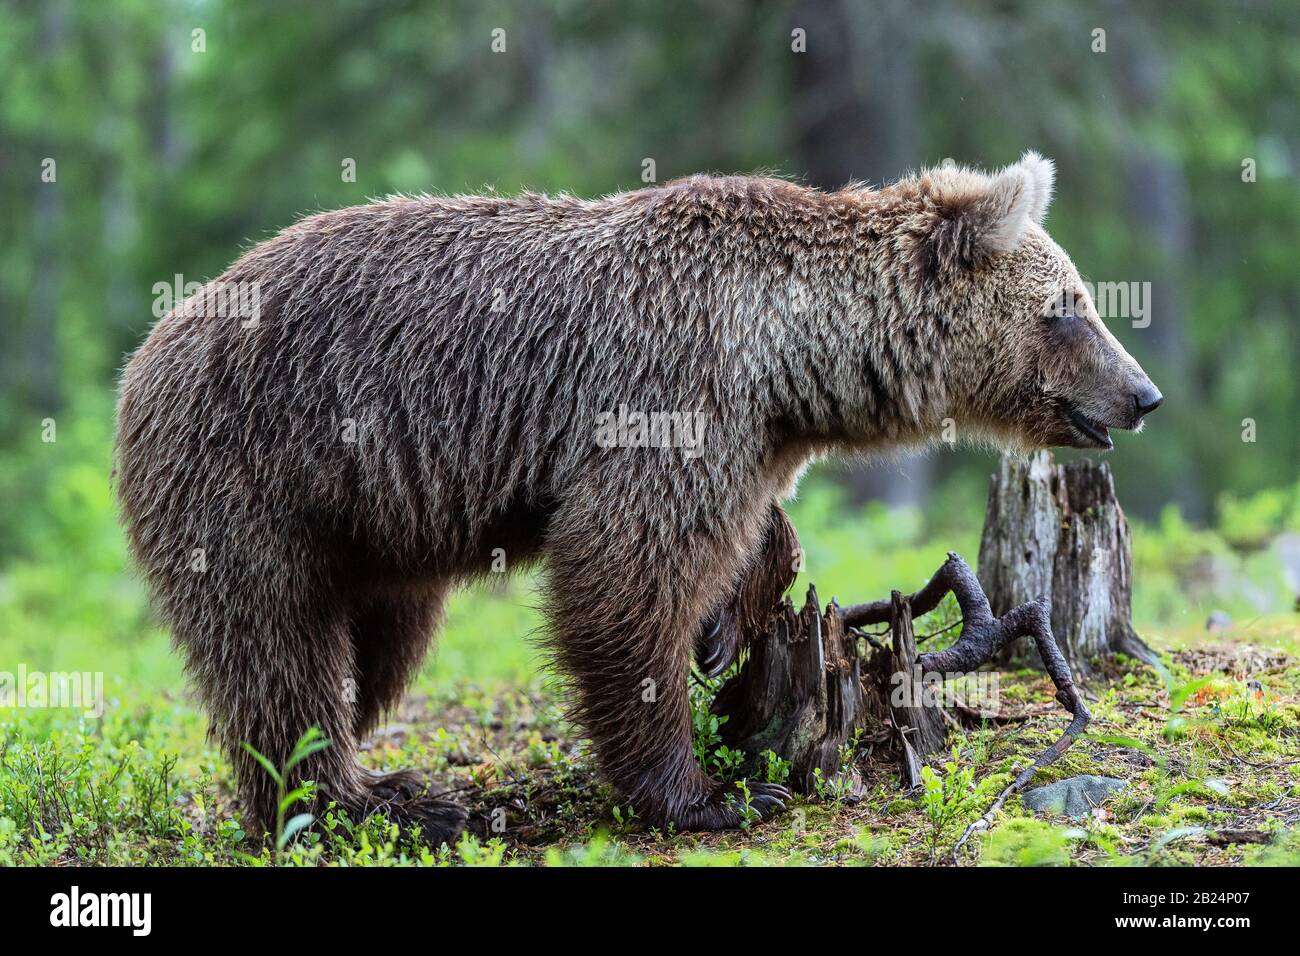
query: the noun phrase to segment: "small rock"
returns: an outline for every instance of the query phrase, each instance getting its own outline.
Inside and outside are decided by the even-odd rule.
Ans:
[[[1232,626],[1232,620],[1230,616],[1227,612],[1220,610],[1215,610],[1208,616],[1205,626],[1206,630],[1210,632],[1215,632],[1227,630]]]
[[[1292,592],[1297,594],[1297,605],[1300,606],[1300,533],[1292,532],[1287,532],[1278,536],[1273,543],[1273,550],[1283,566],[1283,575]]]
[[[1121,779],[1090,775],[1080,775],[1032,789],[1022,795],[1023,804],[1040,815],[1063,814],[1073,819],[1084,818],[1111,795],[1127,787],[1127,782]]]

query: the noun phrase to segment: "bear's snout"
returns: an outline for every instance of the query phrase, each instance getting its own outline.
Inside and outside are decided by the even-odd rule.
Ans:
[[[1163,403],[1164,396],[1148,378],[1133,395],[1134,411],[1134,428],[1141,424],[1145,415],[1156,409]]]
[[[1096,381],[1092,388],[1065,402],[1063,410],[1065,419],[1070,427],[1070,439],[1061,443],[1073,447],[1090,447],[1108,449],[1114,447],[1108,430],[1114,428],[1132,431],[1140,429],[1145,415],[1163,404],[1163,394],[1135,364],[1121,383]]]

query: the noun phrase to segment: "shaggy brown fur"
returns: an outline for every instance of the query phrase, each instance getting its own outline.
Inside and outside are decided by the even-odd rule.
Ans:
[[[764,632],[782,597],[793,583],[801,566],[802,553],[795,530],[787,515],[778,505],[773,504],[767,531],[762,544],[751,560],[749,569],[728,601],[720,607],[708,621],[697,639],[695,659],[706,677],[718,676],[735,661],[749,639]]]
[[[316,724],[333,743],[301,768],[328,796],[356,814],[380,803],[441,841],[464,823],[455,804],[417,791],[410,776],[372,778],[356,764],[357,742],[395,702],[427,651],[445,595],[504,556],[511,571],[545,556],[548,645],[571,681],[575,716],[591,738],[602,773],[647,819],[693,829],[735,826],[741,812],[693,760],[685,677],[696,638],[724,595],[771,594],[772,583],[743,584],[774,525],[774,508],[812,456],[837,449],[876,450],[933,440],[950,416],[964,435],[1032,445],[1091,443],[1076,423],[1136,425],[1135,393],[1150,385],[1082,298],[1076,316],[1048,316],[1047,305],[1080,282],[1068,258],[1039,227],[1051,190],[1051,165],[1032,154],[995,177],[966,170],[933,170],[876,192],[854,187],[830,195],[776,179],[699,177],[592,201],[563,196],[399,198],[309,217],[248,252],[206,290],[162,319],[126,367],[121,387],[116,477],[132,548],[239,775],[244,809],[256,825],[274,818],[272,784],[238,746],[244,740],[279,764],[305,729]],[[595,440],[597,415],[620,409],[703,413],[700,448],[608,446]],[[256,283],[262,308],[255,326],[221,313],[210,291],[232,283]],[[777,812],[786,794],[778,786],[749,785],[761,814]]]

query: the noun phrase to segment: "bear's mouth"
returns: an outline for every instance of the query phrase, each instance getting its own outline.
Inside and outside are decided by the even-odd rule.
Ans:
[[[1109,426],[1087,416],[1075,406],[1067,406],[1067,417],[1072,427],[1089,442],[1091,446],[1103,449],[1112,449],[1114,445],[1109,433]]]

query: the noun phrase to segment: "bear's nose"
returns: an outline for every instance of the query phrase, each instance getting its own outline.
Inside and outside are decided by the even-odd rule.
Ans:
[[[1141,420],[1143,416],[1159,407],[1163,401],[1163,397],[1159,390],[1152,384],[1148,382],[1134,394],[1135,420]]]

